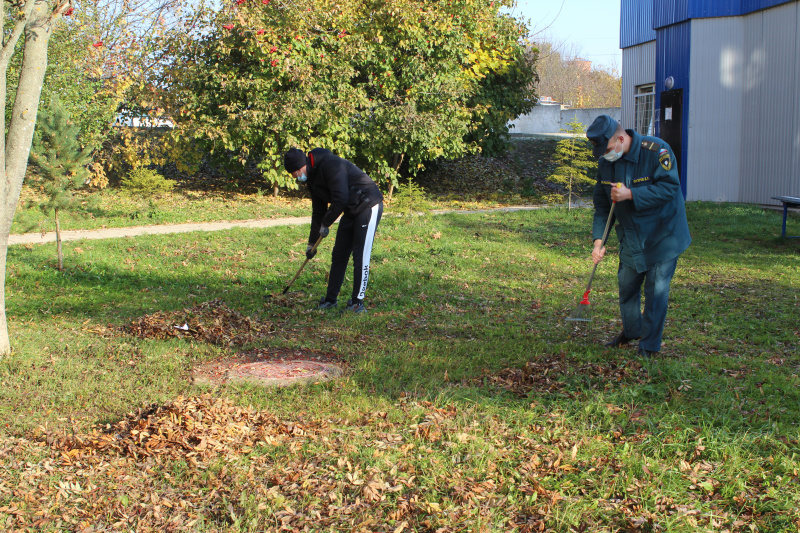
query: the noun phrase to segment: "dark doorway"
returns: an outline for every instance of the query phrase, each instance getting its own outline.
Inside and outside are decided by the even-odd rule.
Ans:
[[[676,159],[675,164],[679,171],[683,193],[686,194],[685,182],[683,174],[682,159],[682,113],[683,89],[664,90],[661,94],[659,123],[660,130],[658,136],[669,144],[673,151]]]

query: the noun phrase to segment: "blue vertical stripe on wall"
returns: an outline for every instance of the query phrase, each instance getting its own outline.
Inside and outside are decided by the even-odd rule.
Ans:
[[[795,0],[655,0],[653,11],[653,28],[658,29],[669,25],[678,23],[695,18],[706,18],[744,15],[752,12],[777,6]]]
[[[715,0],[690,0],[690,6],[688,14],[689,18],[703,18],[733,16],[741,14],[741,0],[729,0],[725,1]]]
[[[625,48],[645,43],[656,39],[656,30],[673,24],[684,22],[693,18],[706,18],[744,15],[752,12],[790,2],[795,0],[622,0],[620,18],[620,47]]]
[[[686,156],[688,152],[688,137],[690,86],[689,74],[690,70],[691,21],[681,23],[668,26],[657,31],[656,54],[656,102],[657,116],[660,117],[661,101],[661,92],[667,89],[664,84],[666,78],[671,76],[674,80],[673,89],[683,89],[682,116],[682,142],[681,151],[683,155],[681,159],[679,172],[681,177],[681,186],[684,197],[687,192],[687,180],[692,178],[686,175]],[[657,124],[656,135],[660,135],[660,124]]]
[[[685,21],[689,18],[689,8],[690,0],[656,0],[654,5],[652,27],[657,30],[663,27]]]
[[[656,39],[656,33],[652,26],[653,18],[653,6],[654,0],[622,0],[621,5],[620,32],[620,48],[625,48],[645,43]]]
[[[744,15],[756,11],[773,7],[782,4],[787,3],[794,0],[741,0],[740,8],[736,15]],[[705,2],[714,4],[719,3],[712,0],[704,0]],[[735,4],[740,4],[738,0]],[[722,16],[720,15],[710,15],[713,16]]]

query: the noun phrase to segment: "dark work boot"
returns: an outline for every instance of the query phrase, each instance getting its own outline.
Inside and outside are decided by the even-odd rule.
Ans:
[[[634,338],[630,338],[625,336],[624,332],[621,332],[611,341],[605,344],[605,346],[610,347],[620,347],[629,343],[634,340],[638,339],[638,337]]]
[[[637,350],[637,355],[638,355],[643,358],[651,358],[656,356],[659,352],[651,351],[650,351],[646,349],[640,345]]]

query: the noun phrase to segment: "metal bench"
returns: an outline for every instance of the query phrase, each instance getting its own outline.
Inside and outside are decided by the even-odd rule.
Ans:
[[[800,198],[783,196],[776,196],[771,198],[773,199],[782,202],[783,206],[783,213],[782,230],[781,237],[786,239],[786,232],[787,212],[789,207],[795,208],[800,207]],[[800,238],[800,235],[796,236],[791,236],[788,238]]]

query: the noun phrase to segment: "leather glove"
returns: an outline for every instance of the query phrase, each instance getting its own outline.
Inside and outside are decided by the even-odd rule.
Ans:
[[[308,260],[312,259],[315,255],[316,255],[317,251],[311,244],[307,245],[306,254],[305,254]]]
[[[329,227],[321,226],[319,232],[320,236],[323,237],[323,238],[328,236],[330,229],[329,231]]]

